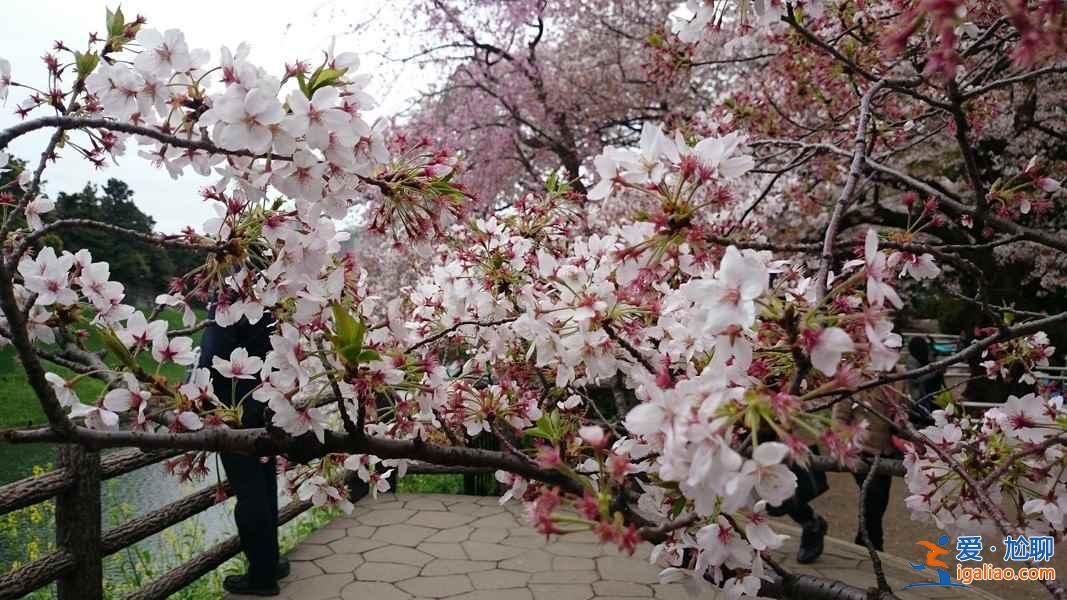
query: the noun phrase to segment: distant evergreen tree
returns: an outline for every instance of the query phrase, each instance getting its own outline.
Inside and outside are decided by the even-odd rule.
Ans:
[[[107,261],[110,265],[112,279],[125,283],[130,300],[140,304],[151,302],[156,294],[164,290],[172,278],[184,274],[198,259],[193,253],[169,248],[161,248],[99,230],[72,228],[57,232],[58,243],[48,240],[61,249],[89,248],[95,261]],[[89,183],[78,193],[59,193],[56,199],[56,208],[50,216],[54,219],[84,218],[96,220],[139,232],[150,233],[154,230],[155,220],[140,210],[132,200],[134,194],[127,184],[117,179],[109,179],[102,189]]]

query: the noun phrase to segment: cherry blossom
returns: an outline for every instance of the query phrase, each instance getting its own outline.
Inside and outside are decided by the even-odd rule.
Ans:
[[[309,100],[300,90],[294,90],[288,97],[288,105],[292,112],[284,119],[283,128],[295,138],[306,136],[308,144],[315,148],[324,149],[329,146],[330,133],[341,129],[349,123],[349,115],[336,107],[339,96],[337,88],[330,86],[318,88]]]
[[[212,368],[225,378],[230,379],[253,379],[263,366],[263,361],[261,358],[249,355],[248,351],[242,347],[238,347],[233,350],[228,360],[220,357],[213,357]]]
[[[814,343],[810,351],[811,361],[813,366],[827,376],[833,376],[836,372],[843,354],[851,352],[855,349],[855,345],[848,333],[837,327],[828,327],[816,334]]]
[[[55,201],[44,197],[38,197],[27,204],[25,212],[27,222],[32,229],[37,230],[43,228],[43,222],[41,216],[50,212],[55,209]]]
[[[48,372],[44,376],[52,386],[58,400],[63,407],[71,407],[80,403],[76,393],[73,388],[73,382],[67,380],[57,374],[52,372]]]
[[[74,256],[66,252],[59,257],[51,247],[47,247],[34,259],[25,259],[19,263],[18,272],[23,276],[27,290],[37,295],[35,305],[44,307],[54,304],[73,305],[77,303],[77,293],[69,287],[69,276],[74,263]]]
[[[257,87],[242,95],[228,94],[220,99],[217,106],[212,109],[219,121],[218,142],[221,147],[231,150],[247,150],[257,154],[266,152],[274,141],[271,126],[278,125],[284,117],[284,112],[274,93],[269,89]]]
[[[165,336],[161,336],[154,339],[152,343],[152,356],[158,363],[171,362],[175,364],[188,366],[193,364],[196,359],[196,354],[193,350],[193,341],[191,338],[184,336],[169,338]]]
[[[882,307],[887,300],[894,307],[899,308],[904,304],[893,287],[888,281],[889,271],[892,267],[890,257],[878,250],[878,234],[873,228],[868,229],[865,240],[865,254],[867,277],[867,300],[873,306]]]
[[[192,66],[192,60],[182,32],[175,29],[170,29],[163,33],[151,28],[143,28],[138,31],[135,39],[143,48],[134,61],[134,67],[148,76],[165,78],[175,72],[184,72]]]
[[[124,328],[116,330],[116,336],[127,346],[147,346],[166,334],[168,327],[167,321],[155,320],[149,323],[143,313],[137,311],[127,320]]]

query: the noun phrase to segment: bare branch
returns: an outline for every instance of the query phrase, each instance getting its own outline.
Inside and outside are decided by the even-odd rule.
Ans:
[[[860,110],[850,168],[845,184],[835,205],[826,229],[820,258],[821,260],[819,270],[815,278],[815,286],[816,299],[821,300],[826,293],[827,277],[832,264],[834,244],[842,215],[850,203],[860,176],[867,150],[866,131],[870,117],[872,97],[887,84],[883,80],[879,80],[870,87],[861,99]]]

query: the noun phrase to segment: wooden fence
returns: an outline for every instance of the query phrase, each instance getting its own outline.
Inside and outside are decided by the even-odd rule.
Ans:
[[[58,600],[103,600],[103,559],[210,508],[217,502],[217,488],[210,486],[106,531],[102,530],[101,490],[102,482],[179,455],[179,451],[144,452],[134,449],[119,451],[105,457],[76,445],[59,445],[57,449],[56,469],[42,474],[0,486],[0,516],[54,498],[56,550],[0,576],[0,600],[18,598],[55,582]],[[129,595],[128,600],[164,599],[210,572],[240,552],[239,538],[233,536],[205,550]],[[488,471],[482,468],[446,467],[417,464],[408,468],[408,473],[427,473],[477,475]],[[311,507],[311,502],[295,499],[279,511],[279,525],[287,523]],[[223,491],[230,496],[229,486],[223,483]]]
[[[39,476],[16,481],[0,487],[0,515],[54,498],[56,549],[0,577],[0,599],[17,598],[55,582],[58,599],[103,599],[103,559],[206,510],[216,503],[216,489],[213,485],[106,531],[102,530],[101,493],[102,482],[179,455],[178,451],[144,452],[134,449],[117,452],[105,457],[76,445],[59,445],[57,449],[56,468]],[[129,598],[162,599],[183,588],[240,552],[239,540],[233,537],[205,551],[146,585]],[[297,500],[286,506],[278,518],[282,522],[287,522],[309,508],[311,503]]]

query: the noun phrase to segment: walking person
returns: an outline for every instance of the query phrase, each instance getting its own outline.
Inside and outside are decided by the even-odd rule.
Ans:
[[[863,459],[871,465],[876,457],[895,457],[898,453],[892,441],[892,426],[866,407],[888,417],[890,404],[887,394],[894,393],[891,389],[876,388],[856,394],[858,402],[847,398],[833,406],[833,419],[844,425],[859,428],[857,443]],[[865,546],[864,529],[871,544],[878,551],[884,551],[884,537],[883,518],[888,505],[892,481],[892,476],[885,474],[873,474],[866,495],[861,497],[864,514],[864,527],[857,532],[854,540],[857,545]],[[853,477],[861,491],[868,474],[852,473]],[[859,427],[866,421],[866,428]]]
[[[278,531],[278,494],[276,456],[264,457],[235,454],[219,454],[236,502],[234,516],[242,549],[249,567],[245,574],[227,576],[222,585],[230,593],[260,596],[274,596],[281,593],[277,581],[289,575],[290,567],[288,561],[279,557]],[[256,379],[228,379],[211,366],[215,357],[228,360],[235,348],[244,347],[251,356],[263,358],[270,348],[271,319],[265,314],[257,323],[251,324],[244,318],[229,327],[221,327],[213,323],[203,332],[198,367],[209,368],[215,393],[221,403],[229,407],[241,406],[241,428],[264,427],[267,423],[264,404],[251,400],[250,395],[257,385]],[[214,319],[214,303],[209,308],[209,318]]]
[[[943,372],[933,372],[916,378],[910,379],[908,385],[908,393],[910,397],[909,418],[916,427],[921,428],[933,424],[932,413],[938,408],[935,401],[937,395],[945,386]],[[908,356],[906,362],[908,372],[928,365],[932,359],[932,350],[929,342],[925,337],[915,336],[908,341]]]

